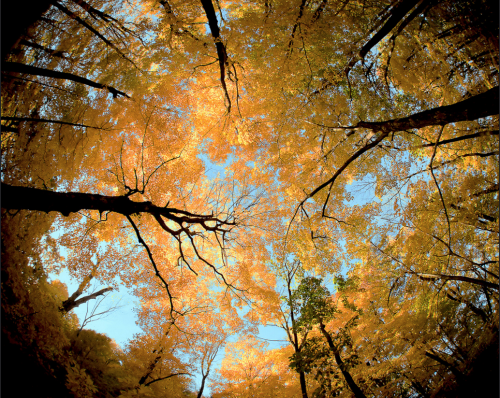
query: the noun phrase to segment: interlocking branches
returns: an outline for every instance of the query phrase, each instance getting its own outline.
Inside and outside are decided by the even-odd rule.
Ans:
[[[417,129],[429,126],[444,126],[448,124],[463,121],[469,121],[498,114],[499,99],[498,94],[499,88],[496,87],[485,92],[457,103],[450,105],[438,107],[411,115],[407,117],[378,122],[368,122],[360,121],[355,125],[335,128],[350,131],[360,128],[372,130],[373,134],[365,144],[346,160],[341,165],[336,171],[330,179],[320,185],[311,192],[299,203],[290,223],[288,229],[289,230],[292,223],[299,211],[308,199],[312,198],[325,188],[328,188],[328,192],[322,208],[322,216],[326,218],[326,210],[334,184],[337,179],[347,167],[371,149],[375,147],[392,133],[408,130]]]
[[[157,154],[161,161],[147,176],[144,164],[145,142],[147,130],[151,119],[155,111],[155,107],[146,120],[144,131],[141,144],[140,163],[140,179],[137,173],[139,166],[133,168],[135,182],[135,186],[133,188],[129,186],[126,180],[125,173],[123,166],[123,141],[120,149],[119,164],[115,167],[120,171],[106,170],[110,173],[115,176],[119,184],[125,188],[127,197],[137,193],[144,195],[147,187],[150,182],[152,177],[163,167],[169,163],[180,158],[181,157],[185,147],[180,150],[179,154],[169,159],[165,160],[164,161],[160,154]]]
[[[6,209],[22,209],[44,211],[44,212],[57,211],[65,216],[83,210],[96,210],[100,212],[112,212],[124,215],[133,228],[140,243],[145,247],[156,274],[160,279],[165,287],[170,300],[172,313],[177,312],[173,308],[173,296],[167,282],[161,275],[150,248],[141,236],[139,229],[133,220],[132,215],[145,213],[151,215],[161,227],[165,231],[177,240],[181,258],[193,271],[183,247],[184,239],[188,240],[198,259],[210,267],[229,289],[243,291],[235,286],[219,271],[217,267],[205,258],[198,249],[195,237],[207,238],[206,233],[214,235],[219,243],[221,250],[225,250],[224,243],[227,239],[226,237],[244,216],[240,216],[234,212],[240,211],[244,213],[255,204],[251,202],[247,204],[245,210],[233,203],[225,207],[228,214],[224,214],[219,210],[220,217],[213,214],[197,214],[184,210],[171,207],[161,207],[154,205],[150,202],[135,202],[129,199],[129,195],[115,196],[108,196],[75,192],[56,192],[33,188],[12,186],[2,182],[2,207]]]

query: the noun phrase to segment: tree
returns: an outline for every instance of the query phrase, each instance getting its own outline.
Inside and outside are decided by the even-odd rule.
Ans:
[[[88,397],[101,381],[98,374],[128,374],[120,381],[110,376],[113,394],[189,396],[188,377],[201,369],[204,391],[215,374],[218,394],[306,396],[308,388],[325,394],[399,396],[452,394],[486,395],[467,386],[487,386],[485,363],[496,365],[490,349],[498,337],[498,38],[497,3],[482,1],[333,1],[213,2],[209,0],[128,2],[101,0],[43,1],[26,11],[22,3],[8,4],[2,15],[2,261],[3,332],[32,374],[39,373],[50,388]],[[91,279],[107,288],[129,287],[141,302],[137,315],[143,331],[120,356],[125,368],[83,365],[64,353],[77,328],[71,307],[97,296],[85,292]],[[226,368],[214,374],[214,353],[232,328],[239,333],[257,333],[258,325],[277,321],[286,331],[291,346],[273,351],[240,342],[224,351]],[[60,284],[47,282],[46,273],[67,269],[81,286],[70,298]],[[334,297],[306,274],[326,278],[343,274]],[[101,337],[87,332],[78,349],[84,352]],[[293,355],[298,373],[286,366]],[[293,295],[294,283],[303,278],[298,294]],[[6,29],[5,18],[15,23],[14,29]]]
[[[327,357],[333,355],[346,383],[352,392],[357,397],[365,397],[365,395],[350,373],[348,364],[341,356],[344,347],[352,345],[349,333],[349,329],[355,327],[358,316],[358,313],[346,323],[337,333],[333,334],[326,329],[325,323],[331,319],[338,310],[331,300],[330,293],[325,287],[321,286],[321,279],[310,277],[303,278],[292,296],[296,307],[300,308],[300,316],[297,322],[298,327],[304,328],[310,330],[315,326],[319,326],[320,331],[327,343],[330,353],[326,353]],[[307,341],[304,348],[301,352],[295,353],[292,357],[291,366],[295,368],[303,371],[312,369],[310,364],[319,356],[325,356],[325,352],[321,350],[317,352],[316,344],[318,344],[317,339]],[[339,278],[337,284],[340,291],[345,289],[353,283],[350,279],[346,281],[342,278]],[[354,305],[348,302],[345,295],[342,300],[345,307],[355,311],[359,311]],[[328,389],[323,382],[320,389],[324,392]]]
[[[277,270],[278,275],[281,274],[284,278],[285,296],[281,299],[285,302],[279,307],[278,326],[285,330],[289,342],[292,346],[294,350],[294,354],[299,358],[301,357],[301,352],[307,342],[307,337],[309,330],[300,330],[298,323],[300,315],[300,307],[293,296],[292,288],[292,284],[296,279],[296,274],[301,272],[301,265],[300,261],[295,261],[290,264],[285,261],[280,272]],[[299,374],[299,378],[302,396],[304,398],[308,397],[306,380],[306,376],[303,367],[299,365],[295,368]]]

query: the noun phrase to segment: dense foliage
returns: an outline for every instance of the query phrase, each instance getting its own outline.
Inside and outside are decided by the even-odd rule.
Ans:
[[[498,3],[490,1],[412,0],[381,1],[361,0],[240,1],[206,0],[40,0],[32,8],[19,1],[2,3],[2,247],[2,317],[3,385],[25,395],[91,397],[201,397],[209,385],[214,397],[413,397],[498,396],[499,201],[498,78]],[[123,347],[91,329],[74,315],[73,309],[123,286],[129,287],[140,301],[137,311],[141,332]],[[272,350],[255,337],[263,324],[282,328],[289,344]],[[62,282],[48,278],[64,269],[80,284],[78,290],[70,293]],[[90,292],[91,281],[97,281],[105,288]]]

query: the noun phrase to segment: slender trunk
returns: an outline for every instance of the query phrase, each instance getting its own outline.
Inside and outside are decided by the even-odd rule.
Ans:
[[[446,296],[451,300],[466,304],[467,307],[473,312],[477,315],[480,316],[484,323],[486,323],[488,319],[488,317],[486,313],[481,309],[477,307],[467,300],[457,297],[455,297],[452,293],[448,292],[447,291]]]
[[[171,374],[167,376],[156,379],[155,379],[144,384],[146,386],[148,386],[159,381],[165,380],[172,377],[183,375],[191,375],[190,373],[184,372],[179,372],[181,373],[177,373]]]
[[[120,22],[119,21],[107,14],[91,6],[90,4],[83,0],[72,0],[73,2],[77,4],[96,20],[96,15],[101,19],[106,22],[112,21],[116,22]]]
[[[129,62],[137,68],[134,62],[129,58],[114,44],[101,34],[98,30],[67,8],[61,4],[56,1],[54,1],[53,5],[70,18],[74,20],[87,29],[91,32],[107,45],[112,48],[123,58]]]
[[[301,388],[302,396],[304,398],[308,398],[307,391],[307,387],[306,382],[305,375],[304,371],[300,371],[299,374],[299,379]]]
[[[431,143],[421,145],[413,147],[412,149],[415,148],[419,148],[432,147],[446,144],[475,138],[485,136],[495,135],[499,135],[499,131],[497,130],[495,131],[485,131],[472,134],[465,135],[444,140],[440,141],[436,143],[431,142]]]
[[[439,274],[421,273],[416,273],[420,278],[424,280],[432,280],[439,279],[448,280],[461,281],[471,283],[477,285],[494,289],[499,290],[499,286],[498,283],[494,283],[479,279],[469,277]]]
[[[204,390],[206,379],[208,377],[208,373],[202,375],[202,381],[201,386],[198,392],[197,398],[201,398]]]
[[[63,51],[60,51],[54,50],[48,47],[40,45],[40,44],[29,41],[25,39],[21,39],[20,44],[33,48],[41,50],[55,57],[63,58],[63,59],[67,58],[67,53]]]
[[[287,279],[287,286],[289,298],[290,308],[290,314],[292,325],[292,332],[294,341],[292,343],[294,349],[297,354],[300,354],[301,348],[300,348],[298,336],[296,328],[296,323],[294,315],[294,309],[292,299],[291,285],[291,279]],[[301,388],[302,398],[308,398],[307,391],[307,387],[304,370],[298,371],[299,375],[299,379]]]
[[[61,121],[48,119],[35,118],[25,117],[17,117],[1,116],[1,120],[4,120],[16,122],[23,122],[46,123],[50,123],[54,124],[67,125],[75,127],[81,127],[99,129],[103,129],[101,128],[96,126],[92,126],[83,124],[74,123]]]
[[[426,398],[430,398],[430,396],[422,385],[421,383],[416,380],[411,380],[412,387],[423,397]]]
[[[325,325],[320,321],[320,329],[322,333],[326,339],[331,350],[334,355],[336,362],[340,369],[349,387],[354,394],[356,398],[366,398],[365,394],[362,391],[356,383],[350,374],[340,356],[339,350],[338,349],[333,342],[333,340],[330,335],[326,330]]]
[[[227,111],[230,112],[231,108],[231,101],[228,93],[226,84],[225,79],[225,67],[227,63],[227,54],[226,49],[220,37],[220,32],[216,15],[215,10],[213,6],[212,0],[201,0],[202,5],[209,23],[210,30],[215,42],[217,52],[219,60],[220,75],[221,85],[224,91],[225,97],[228,102]]]
[[[15,62],[3,62],[2,67],[3,71],[14,72],[60,79],[69,80],[92,87],[100,89],[106,89],[116,98],[119,96],[124,96],[130,99],[130,96],[112,87],[69,73],[50,70],[27,65]]]
[[[97,263],[93,265],[91,272],[85,277],[79,285],[76,291],[66,300],[62,304],[61,311],[68,312],[82,303],[76,305],[77,299],[82,294],[89,284],[94,277],[95,273],[99,266],[100,260],[98,259]],[[100,293],[104,294],[105,292]]]
[[[141,378],[139,381],[139,386],[143,385],[154,370],[157,364],[160,360],[162,355],[163,349],[162,347],[158,352],[158,354],[152,362],[150,363],[146,372]]]

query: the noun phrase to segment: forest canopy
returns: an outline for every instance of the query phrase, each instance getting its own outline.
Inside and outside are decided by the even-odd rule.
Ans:
[[[497,1],[407,0],[266,0],[260,1],[190,0],[40,0],[31,5],[7,0],[2,4],[1,225],[2,386],[24,395],[47,397],[199,397],[303,397],[499,397],[499,252],[499,26]],[[131,290],[140,304],[136,309],[140,331],[123,348],[76,317],[74,308],[101,299],[122,287]],[[287,343],[272,349],[259,335],[259,327],[271,325],[282,330]],[[66,271],[79,286],[74,293],[54,277]],[[95,280],[102,289],[90,289]]]

